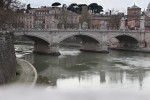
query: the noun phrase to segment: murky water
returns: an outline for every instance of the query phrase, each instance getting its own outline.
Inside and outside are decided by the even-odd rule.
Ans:
[[[130,90],[132,89],[138,91],[146,90],[150,90],[150,54],[146,53],[127,52],[119,51],[112,51],[108,54],[94,53],[80,52],[79,50],[65,49],[61,49],[60,51],[62,55],[58,56],[51,56],[41,55],[31,54],[26,56],[26,59],[30,61],[36,68],[38,72],[39,75],[46,76],[49,80],[50,84],[48,86],[49,89],[53,88],[58,89],[88,89],[86,88],[99,90],[102,89],[121,89]]]
[[[38,74],[44,76],[42,77],[47,77],[46,80],[48,79],[49,83],[45,85],[41,88],[37,87],[31,89],[27,86],[16,86],[0,88],[0,100],[149,100],[150,96],[149,94],[150,92],[150,54],[146,53],[125,52],[117,51],[112,51],[108,54],[94,53],[80,52],[79,50],[71,49],[61,49],[60,51],[62,55],[58,56],[53,56],[32,54],[31,55],[29,51],[25,53],[17,54],[18,58],[24,56],[23,58],[29,61],[37,68]]]

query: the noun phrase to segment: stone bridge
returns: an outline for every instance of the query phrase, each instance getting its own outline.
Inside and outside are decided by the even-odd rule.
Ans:
[[[97,30],[39,30],[33,30],[27,31],[23,30],[25,31],[15,31],[14,34],[17,35],[23,35],[31,39],[35,42],[34,45],[34,52],[44,53],[49,54],[59,54],[59,43],[68,38],[74,36],[81,39],[82,43],[81,44],[81,50],[85,51],[98,52],[108,52],[108,44],[110,44],[110,40],[113,38],[116,38],[119,42],[119,47],[130,48],[141,48],[148,44],[150,39],[150,32],[146,31],[142,31],[138,30],[137,31],[121,30],[109,30],[105,31]]]

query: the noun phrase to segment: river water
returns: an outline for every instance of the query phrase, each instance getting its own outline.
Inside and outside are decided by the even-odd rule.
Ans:
[[[150,90],[150,54],[146,53],[129,52],[119,51],[112,51],[108,54],[97,53],[81,52],[79,50],[73,49],[61,49],[60,51],[61,55],[59,56],[54,56],[42,55],[32,54],[26,55],[25,59],[29,61],[34,65],[38,72],[38,75],[46,76],[49,80],[48,90],[49,89],[53,88],[58,89],[94,89],[98,90],[103,89],[118,89],[131,90],[141,91]]]
[[[61,54],[60,56],[56,56],[42,55],[32,54],[30,50],[24,53],[16,53],[17,57],[22,57],[30,62],[34,65],[37,70],[39,75],[44,77],[44,83],[46,78],[46,82],[48,78],[49,83],[40,88],[38,84],[38,86],[32,89],[28,86],[24,86],[20,85],[14,86],[0,87],[0,100],[150,100],[150,94],[149,96],[150,90],[150,54],[146,53],[127,52],[119,51],[112,51],[111,50],[109,54],[95,53],[81,52],[75,49],[60,49]]]

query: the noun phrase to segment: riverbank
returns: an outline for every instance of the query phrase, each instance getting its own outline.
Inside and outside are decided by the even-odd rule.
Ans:
[[[19,64],[21,68],[19,68],[20,74],[15,81],[14,84],[19,84],[34,86],[36,84],[37,78],[37,72],[33,65],[28,62],[25,60],[21,59],[17,59],[17,63]]]
[[[109,48],[112,50],[116,50],[125,51],[138,52],[146,53],[150,53],[150,48],[145,48],[133,49],[121,48]]]

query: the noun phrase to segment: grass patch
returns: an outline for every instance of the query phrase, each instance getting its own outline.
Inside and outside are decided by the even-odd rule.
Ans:
[[[18,63],[17,62],[16,71],[16,76],[12,82],[17,82],[15,81],[19,80],[20,77],[22,73],[22,68],[20,64]]]
[[[41,86],[45,85],[49,85],[49,81],[48,77],[40,75],[39,75],[37,80],[36,83],[38,85],[43,85]]]
[[[20,76],[22,72],[22,68],[20,64],[17,63],[16,72],[16,76]]]

